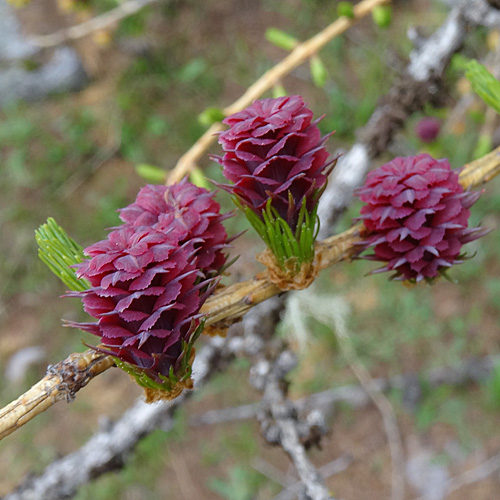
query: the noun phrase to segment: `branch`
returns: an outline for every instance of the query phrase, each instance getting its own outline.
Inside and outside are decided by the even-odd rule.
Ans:
[[[82,38],[96,31],[105,29],[123,19],[139,11],[148,5],[152,4],[158,0],[126,0],[117,7],[72,27],[66,28],[51,34],[30,37],[30,41],[39,48],[48,48],[57,46],[73,40]]]
[[[421,384],[425,382],[429,387],[436,388],[442,385],[462,386],[471,382],[479,383],[485,380],[490,376],[492,369],[500,360],[499,356],[487,356],[480,358],[471,358],[454,367],[445,366],[433,369],[423,373],[414,373],[394,376],[387,379],[378,378],[372,379],[364,386],[356,384],[342,386],[315,393],[303,398],[292,401],[299,412],[305,411],[315,408],[325,409],[325,413],[332,413],[328,409],[335,405],[342,403],[356,409],[363,408],[373,402],[367,390],[386,393],[395,390],[401,390],[403,394],[403,400],[408,399],[406,393],[415,390],[415,383],[417,383],[418,392],[421,393]],[[210,410],[200,414],[192,415],[189,419],[189,424],[193,426],[202,425],[214,425],[251,419],[257,416],[260,409],[260,402],[232,407]]]
[[[16,430],[40,413],[46,410],[56,402],[62,400],[70,401],[74,399],[76,392],[85,386],[91,379],[114,365],[113,358],[89,350],[83,353],[74,353],[64,360],[48,368],[46,376],[18,399],[0,410],[0,440]]]
[[[169,430],[173,424],[173,415],[176,409],[188,399],[192,392],[185,392],[172,401],[149,404],[139,400],[117,421],[108,428],[97,433],[79,450],[53,462],[37,477],[29,476],[15,491],[3,498],[3,500],[57,500],[73,496],[78,487],[107,472],[121,468],[139,440],[157,429]],[[225,366],[225,362],[232,358],[233,354],[230,343],[217,337],[200,350],[195,360],[193,369],[196,386],[201,386]]]
[[[297,45],[291,53],[280,62],[265,73],[253,84],[247,90],[237,101],[223,109],[223,114],[227,116],[240,111],[247,107],[256,99],[275,86],[282,78],[313,56],[318,53],[320,49],[330,41],[344,32],[359,20],[367,15],[376,7],[391,0],[364,0],[354,6],[354,19],[343,17],[339,18],[322,31],[303,43]],[[178,182],[183,178],[194,168],[196,163],[216,139],[216,134],[224,129],[222,123],[214,123],[179,160],[167,179],[168,184]]]
[[[285,377],[295,366],[296,358],[291,351],[283,350],[273,362],[261,360],[254,366],[252,382],[259,390],[263,391],[262,406],[263,411],[259,417],[265,438],[272,444],[279,444],[291,458],[295,466],[302,484],[306,500],[333,500],[330,495],[319,472],[308,459],[305,449],[306,443],[312,439],[317,442],[319,438],[318,431],[321,435],[324,431],[318,423],[300,422],[297,417],[296,409],[292,402],[287,399]],[[265,410],[269,413],[268,417]]]
[[[89,364],[94,363],[97,355],[87,351],[70,355],[67,359],[49,370],[45,378],[34,386],[26,393],[0,411],[0,439],[10,434],[61,399],[66,398],[68,394],[74,395],[78,390],[88,383],[90,379],[113,365],[110,359],[102,357],[101,370],[87,370]],[[207,300],[201,312],[206,315],[206,325],[216,331],[225,331],[228,325],[238,320],[256,305],[283,292],[269,278],[265,271],[262,278],[254,279],[229,286],[217,292]],[[317,243],[316,258],[319,271],[355,256],[358,250],[356,244],[362,239],[360,235],[361,224],[356,224],[346,231]],[[460,181],[465,188],[478,186],[490,180],[500,172],[500,146],[487,155],[466,165],[461,171]],[[78,375],[74,378],[68,377],[65,371],[69,365],[77,367],[77,372],[85,371],[85,383],[80,385]],[[61,387],[61,380],[67,385]]]
[[[448,480],[444,485],[445,497],[463,487],[482,480],[496,472],[500,469],[500,451],[497,454],[473,468],[459,475]],[[432,500],[431,496],[427,494],[414,499],[415,500]]]

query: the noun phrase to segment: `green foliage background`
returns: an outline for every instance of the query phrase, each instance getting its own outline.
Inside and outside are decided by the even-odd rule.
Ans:
[[[139,163],[169,170],[206,128],[197,118],[208,107],[221,108],[236,99],[254,80],[288,53],[265,40],[266,31],[274,26],[300,41],[309,38],[337,16],[336,2],[301,0],[239,2],[190,0],[151,7],[121,23],[114,43],[102,51],[100,68],[89,88],[76,95],[60,95],[36,104],[14,103],[0,110],[0,232],[0,317],[0,365],[4,370],[11,356],[22,347],[42,345],[47,355],[19,382],[0,381],[0,403],[6,404],[43,375],[47,364],[56,362],[94,339],[84,333],[61,328],[60,319],[84,320],[78,301],[58,298],[65,290],[37,258],[34,230],[52,216],[83,246],[106,237],[105,229],[119,223],[115,210],[131,202],[144,181],[135,171]],[[458,285],[442,281],[431,287],[405,288],[383,276],[364,277],[373,266],[360,260],[325,271],[317,285],[319,291],[343,295],[352,306],[349,324],[356,350],[374,377],[416,372],[443,365],[457,366],[464,359],[498,353],[498,316],[500,312],[499,260],[500,232],[496,231],[468,247],[475,257],[451,272]],[[76,499],[177,499],[183,496],[181,470],[187,471],[198,498],[236,500],[273,498],[282,487],[256,470],[255,463],[261,456],[286,472],[283,456],[263,446],[253,421],[200,429],[188,426],[188,414],[255,401],[260,397],[247,383],[248,361],[241,358],[194,397],[169,433],[158,431],[141,442],[131,462],[120,472],[109,474],[81,489]],[[317,87],[306,64],[281,83],[288,92],[302,94],[317,116],[325,115],[320,124],[323,133],[337,131],[329,143],[330,151],[351,145],[378,102],[404,68],[411,46],[406,37],[408,25],[424,21],[429,32],[443,21],[446,12],[439,2],[419,2],[414,6],[401,2],[393,13],[394,23],[384,31],[369,19],[328,45],[320,54],[327,73]],[[0,481],[0,495],[9,491],[30,469],[39,472],[57,456],[77,449],[97,428],[100,415],[116,419],[141,391],[122,372],[110,369],[79,394],[72,406],[60,404],[0,444],[0,465],[6,473]],[[407,432],[432,434],[443,428],[468,453],[488,446],[497,428],[500,402],[499,369],[483,385],[424,391],[416,409],[406,409],[398,392],[390,395]],[[480,103],[447,127],[433,144],[422,144],[414,133],[414,125],[425,114],[448,120],[451,107],[459,100],[463,71],[452,65],[448,73],[450,95],[445,107],[413,116],[395,142],[407,154],[423,151],[446,158],[457,168],[472,158],[484,120],[485,108]],[[356,381],[340,354],[331,328],[310,320],[313,337],[292,380],[291,390],[294,397]],[[337,414],[325,451],[312,453],[321,463],[338,452],[335,435],[355,435],[366,414],[345,408]],[[492,181],[473,211],[473,224],[482,223],[494,229],[500,224],[499,181]],[[241,257],[228,281],[247,278],[260,269],[251,257],[263,246],[249,231],[234,245]],[[124,54],[117,46],[124,41],[139,43],[145,37],[152,42],[142,55]],[[485,33],[474,34],[464,52],[478,58],[485,52]],[[205,158],[200,165],[211,179],[221,180],[219,166]],[[369,456],[371,480],[383,490],[375,463],[388,457]],[[232,234],[249,226],[240,215],[227,222]],[[360,208],[356,202],[340,223],[339,230],[347,227]],[[229,210],[234,205],[225,193],[219,193],[218,200]],[[375,412],[371,426],[381,432]],[[392,150],[378,164],[394,155]]]

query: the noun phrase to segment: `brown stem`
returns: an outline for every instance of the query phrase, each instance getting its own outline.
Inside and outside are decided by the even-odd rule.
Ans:
[[[460,182],[464,188],[477,187],[491,180],[500,173],[500,147],[497,147],[496,149],[484,156],[465,165],[460,174]]]
[[[46,376],[19,398],[0,410],[0,440],[12,433],[40,413],[46,410],[56,402],[64,399],[70,402],[75,396],[76,392],[86,385],[93,378],[114,365],[113,358],[88,350],[83,353],[73,353],[64,360],[48,368]]]

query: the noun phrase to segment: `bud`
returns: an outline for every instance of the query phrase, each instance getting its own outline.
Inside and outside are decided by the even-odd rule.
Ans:
[[[469,209],[479,198],[480,192],[465,192],[460,184],[457,172],[452,170],[447,159],[436,160],[426,153],[411,157],[398,157],[369,173],[363,186],[356,193],[365,204],[361,210],[361,218],[364,223],[367,238],[363,243],[363,249],[373,248],[374,253],[363,258],[384,262],[384,266],[372,272],[394,271],[393,278],[418,282],[424,280],[431,281],[453,265],[463,262],[462,245],[483,235],[488,231],[478,227],[468,229]]]

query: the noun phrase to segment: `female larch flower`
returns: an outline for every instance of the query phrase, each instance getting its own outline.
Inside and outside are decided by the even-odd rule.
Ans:
[[[441,126],[441,122],[437,118],[431,117],[424,117],[416,124],[415,131],[417,136],[422,142],[429,143],[434,141],[438,136],[440,132]]]
[[[88,259],[78,266],[77,277],[88,279],[92,286],[89,290],[70,294],[82,298],[85,311],[98,320],[94,323],[73,323],[72,325],[100,337],[101,343],[96,349],[114,356],[120,366],[137,378],[138,382],[146,386],[171,390],[179,380],[189,380],[193,351],[191,346],[201,330],[199,310],[214,286],[214,277],[225,262],[226,232],[221,223],[227,216],[219,214],[220,208],[208,191],[184,181],[171,187],[148,185],[140,191],[135,202],[122,210],[120,216],[125,223],[109,233],[108,238],[85,249]]]
[[[148,185],[140,191],[135,202],[129,206],[120,210],[120,218],[127,224],[137,228],[142,226],[149,227],[161,232],[167,232],[182,243],[192,240],[197,251],[196,256],[196,264],[208,276],[218,275],[226,261],[226,257],[222,250],[228,246],[227,232],[221,222],[230,217],[230,213],[220,214],[220,206],[213,198],[213,194],[184,180],[169,187],[158,185]]]
[[[463,257],[461,253],[463,244],[480,237],[488,231],[478,227],[468,229],[469,209],[480,196],[480,192],[467,192],[460,186],[458,173],[452,170],[447,159],[436,160],[426,153],[411,157],[399,157],[370,172],[367,176],[364,186],[356,193],[365,204],[361,210],[361,218],[364,224],[367,237],[363,244],[365,248],[373,248],[374,253],[364,258],[387,263],[375,272],[394,271],[396,279],[418,281],[425,279],[431,280],[453,265],[462,262]]]
[[[328,169],[333,168],[333,162],[328,163],[328,154],[324,146],[327,136],[322,137],[316,121],[312,121],[313,113],[308,109],[300,96],[258,100],[244,110],[228,117],[222,122],[231,127],[219,135],[219,141],[225,153],[222,158],[215,158],[222,164],[224,176],[235,184],[222,186],[228,191],[238,197],[241,203],[249,207],[260,217],[270,197],[273,206],[282,218],[286,220],[292,230],[296,229],[302,204],[305,203],[309,214],[313,210],[318,200],[318,194],[326,184]]]
[[[319,198],[326,185],[327,176],[336,161],[328,161],[329,156],[324,146],[327,136],[322,137],[317,124],[318,120],[313,121],[313,114],[300,96],[258,100],[244,110],[227,117],[223,122],[230,128],[220,134],[219,141],[224,151],[223,157],[213,157],[222,165],[224,176],[233,183],[219,186],[233,195],[237,204],[243,208],[250,221],[271,249],[280,263],[290,257],[296,257],[301,261],[311,260],[314,255],[314,242],[317,223],[316,211]],[[307,248],[308,254],[303,257],[292,252],[281,256],[272,246],[273,239],[284,238],[279,234],[269,237],[269,225],[274,232],[278,218],[287,224],[288,230],[279,222],[280,231],[284,234],[292,234],[297,242],[297,249]],[[311,234],[307,244],[300,244],[300,234],[306,218]],[[294,247],[293,241],[287,241]]]

